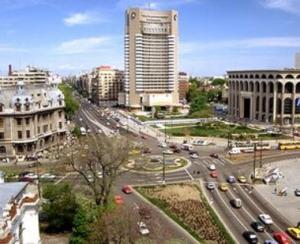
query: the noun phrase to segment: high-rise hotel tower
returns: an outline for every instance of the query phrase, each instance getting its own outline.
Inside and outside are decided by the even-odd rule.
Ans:
[[[179,106],[178,85],[177,79],[178,43],[178,14],[175,10],[167,11],[162,11],[144,10],[136,8],[131,8],[126,11],[125,18],[125,68],[124,105],[131,109],[151,110],[154,106],[159,106],[167,108],[171,108],[175,106]]]

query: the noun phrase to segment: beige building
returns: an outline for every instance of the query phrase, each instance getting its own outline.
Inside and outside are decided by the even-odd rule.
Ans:
[[[178,14],[175,10],[167,11],[162,11],[144,10],[136,8],[131,8],[126,11],[125,16],[125,82],[124,93],[120,96],[124,99],[123,104],[130,109],[138,109],[149,110],[155,106],[170,107],[179,106],[178,84],[177,79],[178,45]]]
[[[117,101],[118,99],[118,95],[122,90],[123,88],[124,72],[120,70],[114,69],[113,69],[109,66],[101,66],[97,68],[96,68],[94,77],[92,79],[92,100],[99,105],[100,105],[102,101]]]
[[[236,121],[240,120],[261,122],[282,125],[300,125],[300,70],[290,69],[285,69],[283,70],[257,70],[235,71],[228,71],[229,101],[229,115],[231,119]]]
[[[52,146],[57,148],[65,140],[66,131],[64,109],[65,104],[64,100],[64,96],[58,88],[56,83],[46,86],[28,85],[24,86],[24,82],[19,82],[17,86],[4,88],[0,89],[0,158],[14,158],[20,155],[31,155],[45,149],[50,149]]]
[[[49,79],[50,75],[49,71],[30,66],[27,66],[24,70],[14,71],[13,72],[12,67],[13,66],[9,65],[8,75],[4,76],[0,76],[0,87],[3,87],[16,86],[19,81],[23,81],[25,85],[26,84],[34,84],[43,85],[47,84]]]

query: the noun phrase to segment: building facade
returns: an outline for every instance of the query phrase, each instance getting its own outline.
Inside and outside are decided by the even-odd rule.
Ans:
[[[228,71],[229,100],[229,116],[232,120],[236,121],[240,120],[261,122],[287,126],[297,124],[295,125],[300,125],[300,70],[290,69],[286,69],[282,70],[260,70],[238,71]]]
[[[118,95],[123,89],[124,72],[120,70],[114,69],[113,69],[109,66],[101,66],[95,69],[95,75],[92,79],[92,98],[93,102],[99,105],[104,101],[117,101],[118,99]]]
[[[64,110],[65,105],[64,96],[61,91],[57,88],[57,85],[54,81],[51,85],[45,86],[24,86],[24,82],[19,82],[17,86],[13,87],[2,88],[0,91],[0,158],[15,158],[20,155],[31,155],[33,154],[55,146],[56,147],[63,143],[66,134],[66,130]]]
[[[13,71],[11,65],[9,65],[9,69],[8,74],[7,76],[0,76],[0,87],[5,87],[16,86],[19,81],[23,81],[25,85],[26,84],[30,85],[32,84],[43,85],[47,84],[50,76],[50,72],[47,70],[40,69],[35,67],[29,66],[26,67],[25,70]]]
[[[131,8],[126,11],[125,16],[125,82],[123,98],[125,106],[131,109],[146,110],[158,106],[168,107],[179,106],[177,67],[178,55],[178,14],[175,10],[167,11],[162,11],[144,10],[136,8]]]
[[[16,183],[0,183],[0,243],[3,244],[41,244],[39,228],[38,207],[39,200],[38,195],[29,190],[28,183],[22,182]]]
[[[178,83],[179,99],[181,101],[186,101],[186,96],[189,89],[190,84],[189,81],[189,76],[184,72],[179,72],[178,77]]]

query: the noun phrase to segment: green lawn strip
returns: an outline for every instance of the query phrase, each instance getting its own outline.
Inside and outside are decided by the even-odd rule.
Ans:
[[[227,243],[230,244],[235,244],[235,242],[231,235],[230,235],[221,221],[218,216],[215,212],[211,206],[208,202],[206,198],[203,194],[199,186],[197,185],[195,186],[198,188],[200,196],[201,199],[209,213],[212,218],[214,224],[218,227]]]
[[[163,211],[173,220],[182,227],[186,230],[197,240],[201,243],[203,243],[206,241],[201,237],[187,225],[171,211],[169,209],[169,204],[164,200],[153,197],[151,197],[144,193],[142,188],[140,187],[136,187],[135,190],[137,190],[139,193],[153,204],[158,207]],[[143,187],[146,188],[152,188],[152,186],[148,187]]]

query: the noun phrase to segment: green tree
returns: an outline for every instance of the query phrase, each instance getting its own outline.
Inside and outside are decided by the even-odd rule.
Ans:
[[[225,79],[217,78],[213,80],[212,83],[213,86],[223,86],[226,82],[226,80]]]
[[[77,137],[80,137],[81,136],[81,132],[79,127],[77,126],[72,130],[72,134]]]
[[[48,185],[44,190],[43,196],[46,200],[42,207],[44,213],[47,219],[48,224],[47,231],[50,232],[59,232],[68,231],[72,230],[74,217],[76,213],[78,206],[75,195],[72,191],[71,187],[67,184],[61,185]]]
[[[79,108],[79,104],[75,99],[74,101],[73,94],[73,88],[68,85],[63,83],[59,85],[59,89],[63,92],[65,99],[65,110],[66,116],[67,118],[71,118],[76,112]]]
[[[197,84],[193,83],[192,83],[189,88],[188,92],[187,93],[187,100],[188,102],[192,102],[200,93],[199,89],[198,88]]]
[[[202,109],[205,109],[207,105],[207,97],[204,95],[199,94],[196,98],[193,99],[191,104],[190,107],[190,113],[193,113]]]

